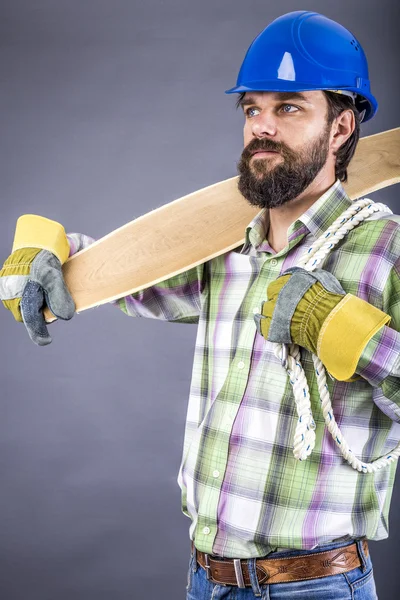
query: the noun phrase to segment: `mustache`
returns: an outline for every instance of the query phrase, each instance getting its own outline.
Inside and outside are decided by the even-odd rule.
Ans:
[[[290,152],[282,143],[276,142],[267,138],[255,138],[250,141],[244,149],[242,153],[242,159],[246,161],[250,159],[255,152],[260,151],[274,151],[279,153],[285,156],[292,156]]]

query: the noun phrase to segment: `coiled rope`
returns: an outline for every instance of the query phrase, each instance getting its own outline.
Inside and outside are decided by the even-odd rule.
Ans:
[[[294,440],[293,452],[296,459],[305,460],[311,453],[315,445],[315,423],[312,412],[309,388],[304,370],[300,361],[300,350],[298,345],[275,344],[275,354],[281,361],[289,377],[293,390],[298,417]],[[300,260],[297,266],[301,267],[308,271],[313,271],[339,242],[350,231],[374,213],[382,211],[393,214],[386,205],[364,198],[355,202],[339,216],[323,235],[319,237]],[[361,462],[353,453],[343,436],[337,424],[333,413],[325,369],[320,359],[314,353],[312,357],[316,375],[322,410],[325,423],[344,459],[357,471],[365,473],[372,473],[398,459],[400,455],[400,443],[389,453],[370,463]]]

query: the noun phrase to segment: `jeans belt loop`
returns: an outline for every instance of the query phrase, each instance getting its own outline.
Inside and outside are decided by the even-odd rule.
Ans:
[[[233,561],[237,584],[239,588],[244,588],[246,587],[244,581],[242,568],[240,559],[234,559]]]
[[[367,570],[366,560],[363,548],[363,540],[358,540],[356,541],[357,549],[358,553],[361,564],[361,569],[363,573]]]

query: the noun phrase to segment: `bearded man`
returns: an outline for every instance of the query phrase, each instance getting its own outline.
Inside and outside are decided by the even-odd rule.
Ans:
[[[359,42],[346,28],[317,13],[298,11],[277,18],[253,41],[244,60],[236,86],[227,92],[239,94],[238,105],[245,111],[244,149],[238,165],[240,190],[247,201],[261,209],[247,229],[244,246],[143,291],[114,302],[128,315],[199,324],[180,476],[183,512],[191,519],[190,536],[192,544],[186,600],[253,599],[288,600],[300,595],[308,600],[377,598],[367,540],[388,537],[388,513],[396,463],[388,460],[386,468],[371,468],[370,462],[390,451],[400,440],[400,218],[390,213],[366,220],[352,231],[331,251],[321,268],[311,274],[296,263],[352,203],[342,185],[359,138],[360,123],[373,117],[378,105],[370,90],[366,58]],[[43,346],[51,341],[41,311],[45,302],[59,319],[71,319],[75,308],[63,281],[58,256],[75,253],[90,242],[89,237],[74,233],[63,237],[59,224],[36,217],[37,244],[27,243],[17,230],[14,251],[0,274],[0,297],[17,319],[24,321],[32,341]],[[306,430],[316,430],[311,457],[309,443],[296,458],[291,450],[297,419],[292,384],[274,351],[276,343],[299,345],[314,416]],[[312,355],[322,355],[330,376],[326,382],[342,432],[351,436],[352,452],[362,461],[359,470],[345,460],[325,427]],[[341,332],[341,346],[326,342],[330,330]]]

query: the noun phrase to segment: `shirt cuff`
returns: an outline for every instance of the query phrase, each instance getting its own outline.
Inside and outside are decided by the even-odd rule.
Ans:
[[[70,249],[69,252],[69,257],[73,256],[73,255],[87,247],[91,245],[96,240],[90,236],[84,234],[78,233],[67,233],[67,237]]]
[[[370,340],[364,349],[357,365],[356,373],[369,382],[374,387],[379,387],[388,376],[400,377],[400,333],[388,326],[384,326],[378,330]]]

